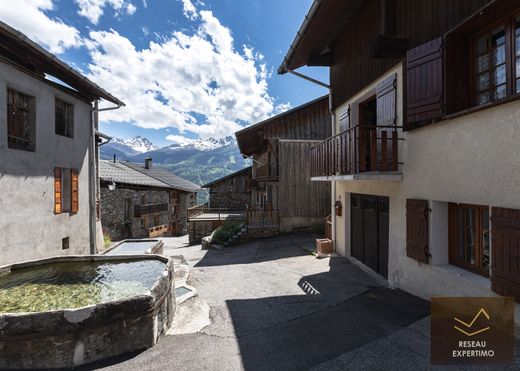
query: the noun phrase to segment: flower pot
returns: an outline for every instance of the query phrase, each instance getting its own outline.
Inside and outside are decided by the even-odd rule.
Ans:
[[[320,254],[332,254],[333,252],[333,244],[332,240],[328,239],[317,239],[316,242],[317,253]]]

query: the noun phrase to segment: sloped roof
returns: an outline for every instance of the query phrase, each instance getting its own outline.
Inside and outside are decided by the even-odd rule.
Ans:
[[[215,184],[226,180],[241,174],[244,173],[253,171],[252,170],[252,166],[250,166],[245,168],[215,180],[206,184],[202,186],[202,188],[206,188],[210,187]]]
[[[99,174],[101,179],[105,181],[114,181],[116,184],[121,183],[133,185],[167,188],[173,188],[168,185],[152,177],[146,175],[127,166],[123,163],[104,160],[100,160],[99,165]]]
[[[5,23],[0,21],[0,56],[4,57],[27,69],[33,73],[44,78],[45,74],[53,76],[62,81],[74,89],[83,97],[91,102],[96,99],[101,98],[111,102],[120,106],[124,106],[124,103],[78,72],[20,32],[14,29]]]
[[[124,162],[125,165],[135,170],[162,182],[173,188],[190,192],[195,192],[201,189],[201,187],[195,184],[176,175],[172,172],[152,165],[150,169],[145,168],[144,164],[133,163],[129,162]]]
[[[296,69],[305,65],[321,65],[311,63],[311,57],[325,54],[333,48],[336,38],[343,28],[352,18],[361,7],[366,0],[314,0],[304,20],[278,70],[279,75]]]

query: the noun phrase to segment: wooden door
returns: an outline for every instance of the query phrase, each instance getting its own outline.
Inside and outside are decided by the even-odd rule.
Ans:
[[[376,167],[377,153],[373,151],[376,149],[376,145],[371,145],[371,142],[374,141],[374,134],[377,134],[375,128],[377,120],[377,103],[375,96],[360,104],[359,119],[359,165],[359,172],[374,170]]]
[[[351,255],[357,259],[374,271],[387,278],[388,274],[389,223],[389,201],[386,197],[362,195],[353,194],[351,197]]]

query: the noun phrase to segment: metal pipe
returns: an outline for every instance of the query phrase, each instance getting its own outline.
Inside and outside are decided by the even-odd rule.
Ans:
[[[121,108],[124,104],[120,103],[113,107],[109,107],[101,109],[98,108],[98,100],[96,99],[91,110],[90,128],[91,132],[90,138],[89,161],[89,241],[89,246],[90,254],[94,256],[97,252],[96,245],[97,240],[96,229],[97,216],[96,207],[96,202],[98,201],[100,189],[100,185],[98,181],[98,170],[96,162],[96,158],[99,158],[98,149],[99,146],[96,145],[96,136],[98,128],[98,113],[104,111],[113,110]]]
[[[313,83],[321,86],[327,89],[329,89],[329,98],[330,96],[330,85],[327,84],[315,79],[300,73],[293,70],[288,70],[289,73],[301,78],[302,78]]]

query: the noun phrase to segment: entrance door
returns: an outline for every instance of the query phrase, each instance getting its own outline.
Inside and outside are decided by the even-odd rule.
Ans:
[[[387,278],[388,274],[388,250],[389,228],[389,201],[387,197],[352,194],[351,199],[351,247],[352,255],[374,271]]]
[[[376,132],[375,128],[377,120],[377,101],[375,96],[360,104],[359,119],[359,141],[359,171],[375,171],[377,162],[377,153],[374,153],[374,146],[373,139],[374,139],[372,134]]]

